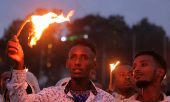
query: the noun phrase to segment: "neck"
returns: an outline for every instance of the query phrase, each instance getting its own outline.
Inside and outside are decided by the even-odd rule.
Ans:
[[[124,96],[126,97],[124,98],[128,98],[132,96],[133,94],[134,96],[134,90],[133,89],[123,90],[119,90],[118,88],[117,93]]]
[[[71,78],[71,89],[78,90],[88,90],[89,88],[89,79],[76,80],[76,79]]]
[[[159,95],[161,95],[160,87],[160,83],[156,83],[156,84],[149,85],[145,87],[142,88],[142,95],[141,93],[143,100],[147,101],[145,100],[152,101],[159,101],[163,100],[163,97]]]

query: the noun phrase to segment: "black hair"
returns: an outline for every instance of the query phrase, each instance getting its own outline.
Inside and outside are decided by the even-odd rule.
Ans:
[[[96,45],[89,40],[84,38],[80,38],[78,39],[74,39],[71,43],[69,47],[69,50],[73,47],[80,44],[83,45],[84,45],[90,48],[91,50],[95,55],[95,60],[97,57],[97,52],[98,54]]]

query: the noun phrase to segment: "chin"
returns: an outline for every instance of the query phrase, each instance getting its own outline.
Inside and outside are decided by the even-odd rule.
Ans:
[[[142,88],[148,86],[150,82],[145,80],[138,80],[137,82],[136,80],[136,85],[138,88]]]
[[[129,90],[130,89],[131,91],[132,87],[133,86],[129,86],[125,87],[125,90]]]
[[[80,75],[75,75],[70,78],[74,79],[79,80],[84,78]]]

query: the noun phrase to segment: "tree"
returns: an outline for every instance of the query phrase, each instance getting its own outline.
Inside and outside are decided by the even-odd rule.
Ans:
[[[145,18],[143,19],[137,24],[133,26],[132,31],[136,36],[136,51],[147,49],[153,49],[157,51],[161,54],[163,55],[164,52],[163,51],[164,48],[163,47],[164,39],[166,35],[165,36],[165,32],[162,28],[162,27],[157,26],[154,24],[149,23],[147,19],[148,18]]]

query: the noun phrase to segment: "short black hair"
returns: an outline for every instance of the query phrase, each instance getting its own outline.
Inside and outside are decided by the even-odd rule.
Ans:
[[[148,55],[152,56],[155,61],[159,66],[157,67],[163,68],[165,71],[164,75],[162,79],[163,79],[167,71],[167,65],[165,60],[159,53],[152,49],[148,49],[150,50],[144,50],[137,52],[134,56],[134,58],[138,58],[136,57],[143,55]]]
[[[97,54],[98,54],[96,45],[89,40],[84,38],[77,38],[79,39],[74,39],[71,43],[69,47],[69,50],[73,47],[80,44],[83,45],[84,45],[90,48],[91,50],[95,55],[95,60],[97,58]]]

